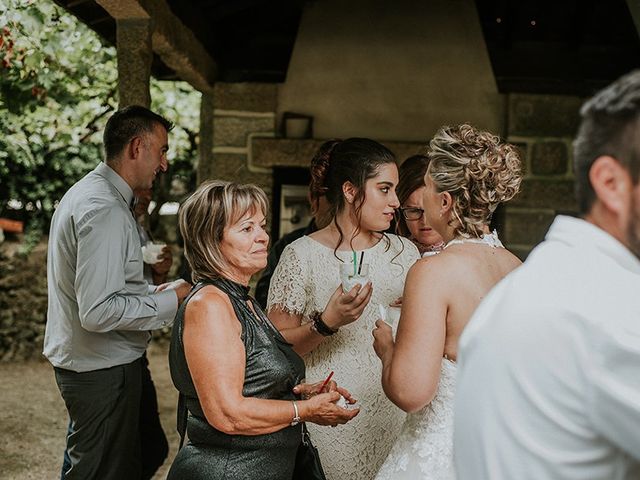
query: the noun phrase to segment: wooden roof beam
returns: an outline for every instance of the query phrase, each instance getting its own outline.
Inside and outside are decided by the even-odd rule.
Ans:
[[[116,20],[147,19],[151,20],[152,36],[152,50],[159,55],[163,62],[177,73],[180,78],[188,82],[195,88],[203,92],[212,91],[217,74],[217,66],[215,61],[189,28],[184,25],[171,11],[165,0],[95,0],[101,6]]]

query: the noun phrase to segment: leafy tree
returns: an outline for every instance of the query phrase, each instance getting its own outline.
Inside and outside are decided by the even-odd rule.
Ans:
[[[27,228],[26,244],[28,248],[48,231],[50,220],[57,202],[71,185],[93,168],[102,158],[101,133],[108,117],[117,107],[117,72],[115,48],[104,43],[94,32],[49,0],[0,0],[0,140],[0,215],[25,221]],[[171,179],[178,179],[191,188],[195,182],[194,165],[199,117],[199,94],[185,83],[152,81],[152,107],[177,124],[172,136],[170,160],[174,161],[169,173],[158,186],[159,202],[170,200],[176,189],[171,190]]]

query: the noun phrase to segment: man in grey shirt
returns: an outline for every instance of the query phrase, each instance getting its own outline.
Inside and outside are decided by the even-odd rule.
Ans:
[[[138,428],[141,387],[141,360],[150,337],[149,331],[171,324],[179,304],[188,293],[190,285],[182,280],[152,288],[144,279],[141,248],[136,225],[131,209],[134,189],[151,187],[156,174],[167,170],[168,131],[173,127],[167,120],[143,107],[131,106],[114,113],[107,123],[104,134],[106,160],[73,186],[63,197],[52,219],[48,255],[48,314],[43,353],[54,366],[56,379],[71,420],[71,429],[66,441],[71,468],[62,474],[68,479],[140,479],[140,440]]]

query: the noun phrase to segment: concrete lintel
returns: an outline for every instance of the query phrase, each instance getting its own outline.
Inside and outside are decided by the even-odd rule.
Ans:
[[[308,167],[311,160],[318,149],[325,140],[315,139],[260,138],[253,136],[250,142],[252,153],[252,165],[256,167],[270,167],[287,166]],[[424,152],[425,144],[412,142],[398,142],[380,141],[395,154],[398,164],[402,163],[407,157]]]
[[[171,11],[165,0],[96,0],[115,20],[136,19],[151,19],[152,29],[152,48],[162,59],[165,64],[174,70],[180,78],[188,82],[195,88],[203,92],[212,91],[217,71],[217,66],[214,60],[195,36]]]

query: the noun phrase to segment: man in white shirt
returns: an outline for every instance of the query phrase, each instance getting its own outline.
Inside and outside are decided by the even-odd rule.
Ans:
[[[552,225],[543,243],[532,252],[525,263],[497,285],[480,305],[461,337],[456,397],[454,446],[457,477],[463,480],[561,480],[565,479],[614,480],[640,478],[640,176],[640,70],[621,78],[587,102],[581,110],[582,121],[574,146],[575,176],[582,219],[559,216]]]
[[[107,123],[104,135],[106,160],[68,190],[61,200],[52,219],[48,253],[48,310],[43,353],[54,366],[56,380],[69,413],[70,425],[66,451],[72,467],[62,473],[64,479],[141,479],[139,417],[142,382],[142,361],[150,336],[149,331],[172,323],[179,304],[188,293],[190,285],[182,280],[155,287],[149,286],[143,277],[142,255],[136,222],[131,210],[134,189],[150,188],[156,175],[167,170],[168,132],[172,126],[167,120],[143,107],[131,106],[114,113]]]

